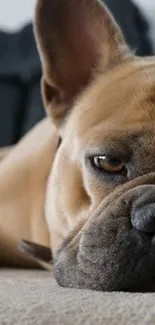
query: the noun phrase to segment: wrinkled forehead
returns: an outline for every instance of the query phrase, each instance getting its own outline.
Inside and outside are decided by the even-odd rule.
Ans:
[[[141,59],[123,64],[112,71],[102,75],[102,74],[92,82],[91,86],[86,89],[82,95],[77,101],[71,117],[71,123],[77,135],[83,138],[94,130],[94,138],[96,129],[99,137],[101,137],[101,131],[104,136],[108,133],[115,134],[120,131],[133,132],[141,132],[141,129],[154,127],[155,123],[155,58],[149,58],[147,59]]]

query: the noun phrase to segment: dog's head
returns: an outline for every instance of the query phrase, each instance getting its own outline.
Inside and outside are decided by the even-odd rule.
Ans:
[[[52,249],[57,241],[64,239],[67,232],[75,228],[63,243],[55,258],[55,275],[59,283],[65,286],[89,288],[101,290],[155,290],[155,184],[155,162],[155,58],[138,58],[131,52],[126,43],[119,28],[111,15],[99,0],[38,0],[36,8],[35,21],[35,33],[42,63],[43,72],[42,83],[42,90],[44,105],[56,126],[62,141],[55,158],[55,162],[49,180],[46,203],[46,215],[51,235]]]

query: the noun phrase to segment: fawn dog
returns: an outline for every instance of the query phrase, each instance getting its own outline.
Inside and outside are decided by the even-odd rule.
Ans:
[[[53,257],[54,274],[59,284],[63,286],[100,290],[155,291],[155,57],[140,58],[135,56],[126,43],[120,29],[107,9],[99,0],[37,0],[34,23],[34,31],[42,65],[42,79],[41,84],[44,106],[47,112],[47,118],[41,122],[22,139],[1,163],[0,170],[0,264],[23,267],[47,267]]]

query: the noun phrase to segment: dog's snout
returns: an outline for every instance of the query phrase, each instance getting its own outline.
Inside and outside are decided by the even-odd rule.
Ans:
[[[150,190],[145,191],[141,196],[134,201],[132,205],[131,216],[131,222],[134,228],[139,231],[142,231],[149,234],[155,234],[155,188],[154,191],[149,189]]]

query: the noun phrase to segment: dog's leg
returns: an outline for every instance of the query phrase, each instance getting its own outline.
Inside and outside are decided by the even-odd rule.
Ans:
[[[49,238],[47,226],[44,217],[44,203],[47,179],[50,171],[57,144],[57,132],[48,119],[45,119],[34,128],[29,134],[25,136],[6,158],[0,163],[0,265],[8,265],[26,267],[26,266],[35,267],[40,263],[32,260],[19,251],[18,246],[19,242],[23,239],[32,241],[45,246],[49,245]]]

